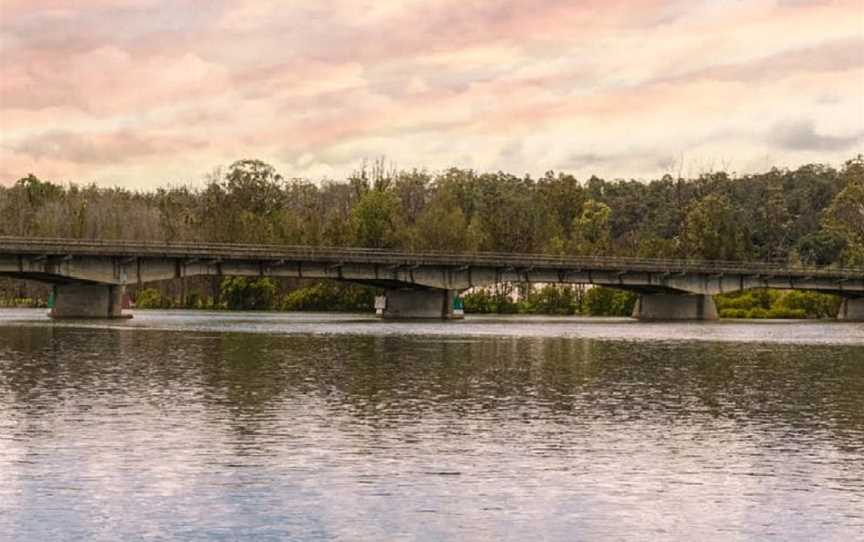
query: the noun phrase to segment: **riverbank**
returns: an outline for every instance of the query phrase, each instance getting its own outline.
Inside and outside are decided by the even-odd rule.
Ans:
[[[231,311],[247,311],[252,310],[290,312],[302,311],[351,312],[374,312],[374,297],[382,293],[377,289],[365,286],[334,282],[322,282],[286,290],[270,278],[252,279],[233,277],[222,280],[217,296],[206,295],[200,290],[191,291],[180,297],[170,295],[165,288],[151,287],[132,292],[135,306],[142,309],[185,309]],[[550,285],[533,288],[523,285],[502,285],[492,288],[475,289],[462,295],[466,314],[507,314],[630,317],[638,296],[630,292],[601,287],[563,286]],[[830,319],[836,317],[841,301],[838,296],[803,291],[752,290],[715,296],[718,313],[723,319]],[[0,298],[0,307],[23,308],[44,308],[48,306],[47,298],[32,297]]]

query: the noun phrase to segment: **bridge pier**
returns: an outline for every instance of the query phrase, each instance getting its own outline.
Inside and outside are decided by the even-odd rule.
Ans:
[[[860,321],[864,322],[864,297],[860,298],[843,298],[838,315],[838,320],[849,321]]]
[[[55,285],[53,291],[53,304],[49,316],[55,319],[89,319],[112,318],[131,318],[131,315],[123,315],[122,310],[122,304],[123,286],[104,284],[72,283],[70,284]]]
[[[385,291],[386,305],[381,313],[381,317],[387,319],[453,319],[458,317],[454,315],[453,303],[457,294],[456,290],[436,289],[389,289]]]
[[[690,294],[646,293],[640,295],[633,312],[633,317],[642,320],[718,320],[718,313],[712,295]]]

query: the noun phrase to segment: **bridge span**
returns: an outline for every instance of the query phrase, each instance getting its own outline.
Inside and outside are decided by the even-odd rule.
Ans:
[[[92,240],[0,237],[0,275],[46,282],[54,285],[54,305],[51,315],[56,318],[102,318],[123,317],[120,301],[126,285],[193,276],[261,276],[343,280],[384,288],[387,303],[382,316],[394,318],[453,318],[453,299],[462,290],[504,282],[591,284],[633,291],[640,296],[633,317],[648,320],[705,320],[718,318],[712,295],[754,288],[799,289],[842,295],[843,302],[838,319],[864,321],[864,268],[820,268],[783,265],[768,263],[542,255],[534,254],[415,252],[355,248]]]

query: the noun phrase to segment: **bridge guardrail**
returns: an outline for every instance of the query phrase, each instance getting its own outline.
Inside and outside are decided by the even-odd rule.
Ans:
[[[197,257],[201,258],[317,261],[395,264],[399,265],[430,264],[451,266],[478,265],[493,267],[577,269],[594,269],[632,271],[757,274],[769,274],[860,279],[864,278],[864,268],[834,267],[821,267],[763,262],[591,256],[561,256],[542,254],[520,254],[489,252],[458,253],[442,251],[411,252],[369,248],[337,247],[318,247],[291,245],[176,242],[9,237],[0,236],[0,253],[19,254],[24,253],[57,255],[130,256]]]

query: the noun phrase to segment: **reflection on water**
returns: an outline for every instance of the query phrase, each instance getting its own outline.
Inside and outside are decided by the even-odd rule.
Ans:
[[[392,324],[341,316],[232,315],[209,313],[145,313],[120,326],[93,322],[52,325],[32,311],[0,311],[0,532],[12,540],[235,539],[509,540],[690,539],[695,532],[703,539],[853,540],[864,530],[864,326],[849,324],[640,324],[551,319],[479,319],[460,323]]]

